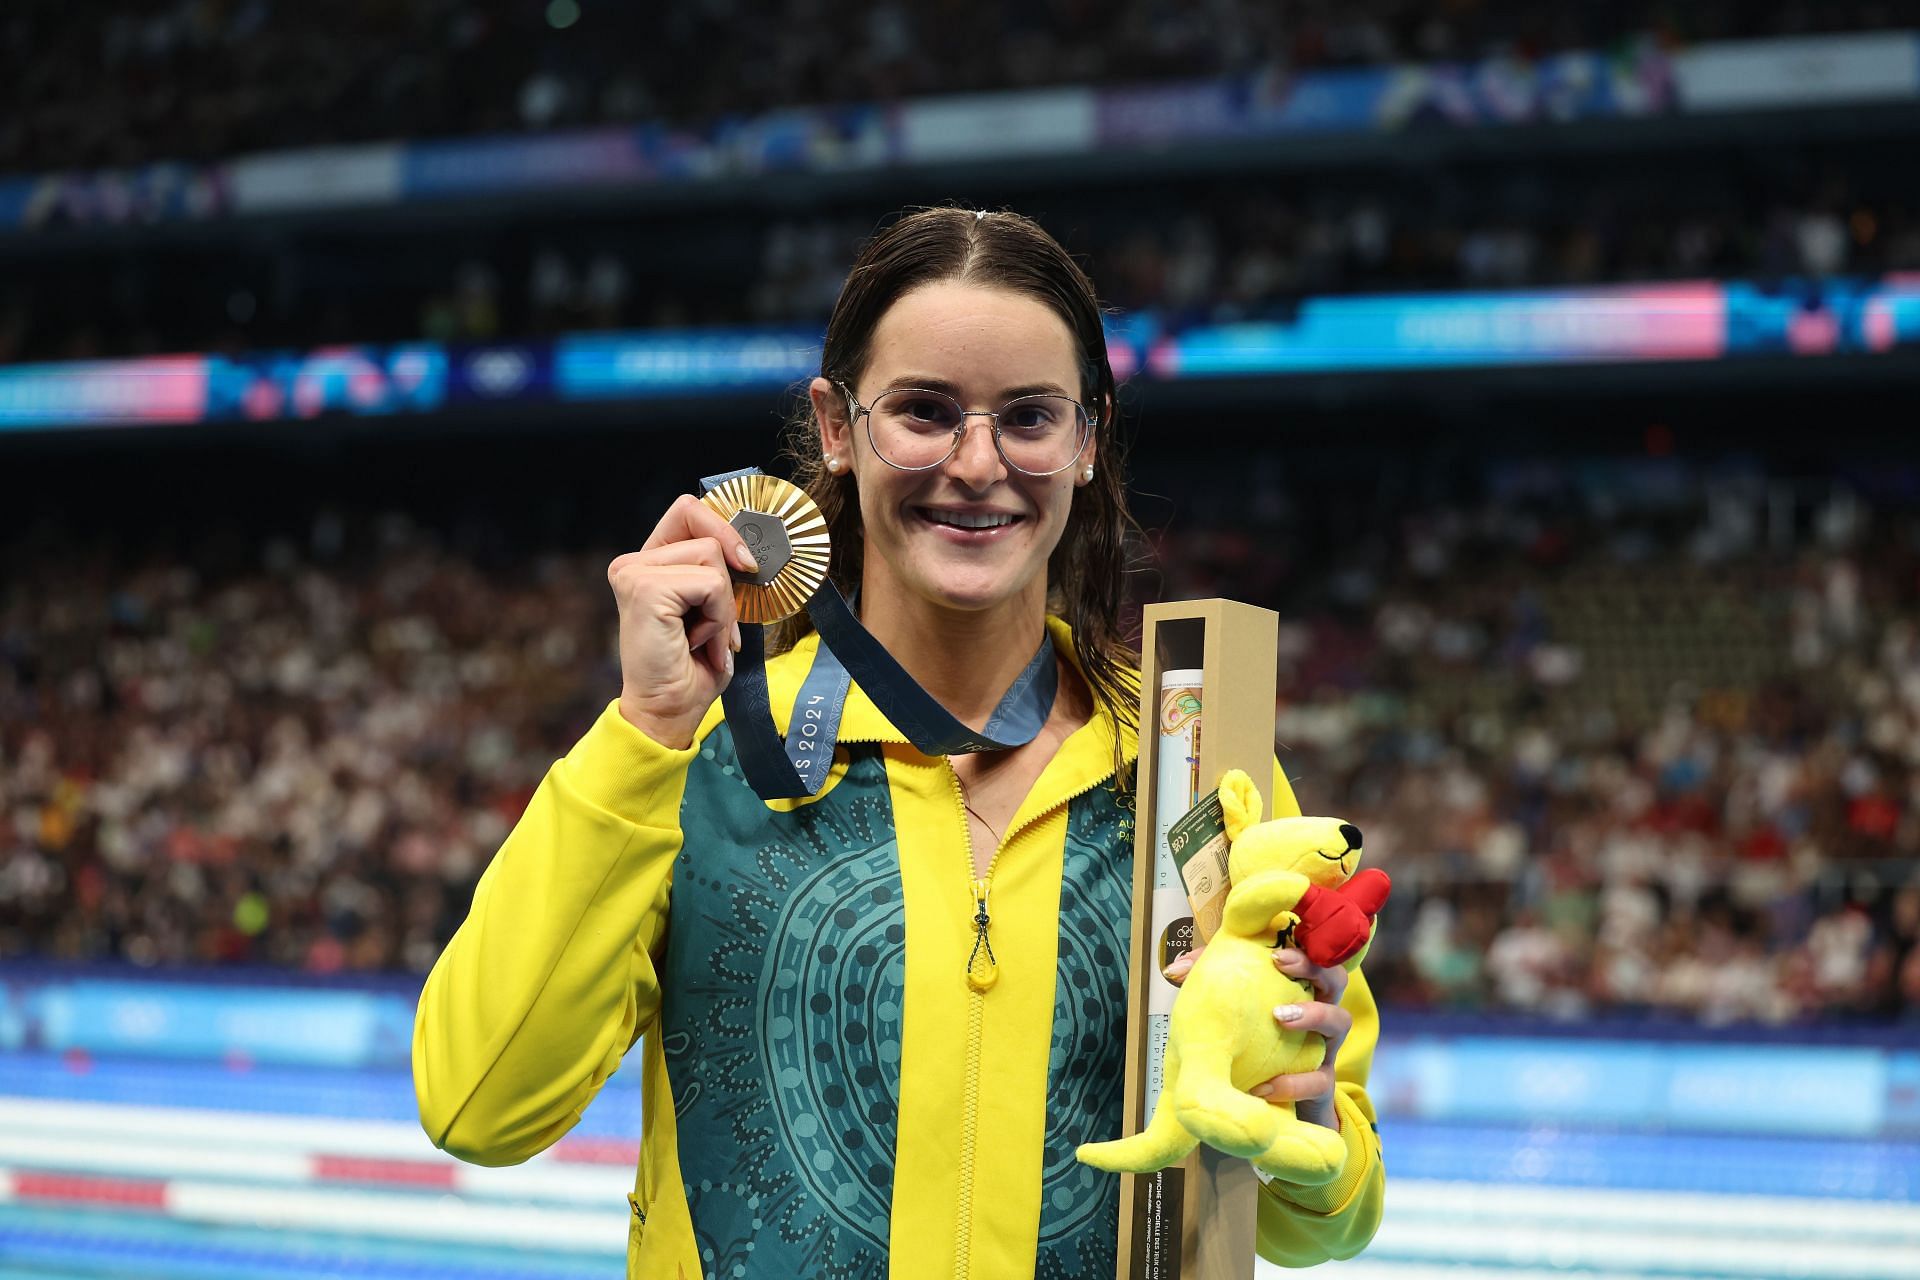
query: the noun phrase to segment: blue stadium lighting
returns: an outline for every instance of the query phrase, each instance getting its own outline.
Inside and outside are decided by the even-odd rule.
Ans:
[[[1920,342],[1920,275],[1898,274],[1874,281],[1831,279],[1765,287],[1744,283],[1689,282],[1590,289],[1307,298],[1288,320],[1167,329],[1151,314],[1114,317],[1109,324],[1110,353],[1117,374],[1169,381],[1339,373],[1648,362],[1702,363],[1737,357],[1809,358],[1835,354],[1878,354]],[[110,424],[296,420],[326,415],[372,416],[434,413],[455,402],[537,403],[717,396],[791,388],[818,372],[820,336],[804,329],[730,329],[571,334],[551,341],[462,347],[422,342],[387,348],[351,346],[227,358],[213,355],[0,368],[0,429]]]

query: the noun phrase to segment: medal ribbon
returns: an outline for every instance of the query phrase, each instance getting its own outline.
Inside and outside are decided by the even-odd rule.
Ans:
[[[764,800],[813,796],[825,782],[850,685],[856,681],[884,716],[924,755],[947,755],[1014,748],[1033,740],[1046,720],[1057,693],[1058,672],[1047,636],[1005,693],[982,731],[971,730],[925,691],[859,621],[839,589],[828,578],[809,597],[804,607],[821,638],[815,659],[798,694],[784,744],[773,721],[765,664],[763,626],[740,623],[742,646],[722,700],[741,768],[749,784]],[[739,472],[703,479],[703,492]]]

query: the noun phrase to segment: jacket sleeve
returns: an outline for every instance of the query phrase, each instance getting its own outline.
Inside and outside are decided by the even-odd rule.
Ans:
[[[1276,1181],[1262,1187],[1258,1217],[1256,1251],[1265,1260],[1286,1267],[1309,1267],[1328,1260],[1354,1258],[1372,1240],[1383,1214],[1385,1175],[1375,1123],[1377,1115],[1366,1089],[1379,1032],[1378,1010],[1362,970],[1356,968],[1341,1002],[1354,1021],[1336,1064],[1335,1104],[1347,1155],[1340,1175],[1323,1187],[1305,1188]],[[1300,812],[1290,786],[1276,761],[1272,810],[1277,815]]]
[[[679,810],[694,749],[672,750],[657,743],[621,716],[612,702],[573,749],[549,769],[525,811],[478,882],[469,914],[433,967],[419,999],[412,1046],[412,1070],[421,1123],[435,1145],[464,1160],[485,1165],[514,1165],[545,1149],[569,1130],[639,1036],[657,1017],[661,1001],[655,956],[665,937],[671,868],[681,844]]]

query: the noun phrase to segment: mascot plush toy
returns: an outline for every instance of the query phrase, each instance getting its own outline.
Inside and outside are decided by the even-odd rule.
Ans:
[[[1078,1147],[1078,1160],[1105,1171],[1146,1173],[1177,1163],[1202,1141],[1299,1185],[1323,1185],[1337,1176],[1346,1152],[1342,1137],[1331,1129],[1297,1119],[1291,1102],[1272,1103],[1247,1092],[1274,1075],[1316,1070],[1324,1060],[1325,1040],[1318,1035],[1285,1029],[1272,1015],[1274,1005],[1312,1000],[1314,991],[1277,970],[1271,955],[1276,946],[1294,945],[1322,967],[1342,963],[1350,972],[1364,957],[1390,882],[1378,869],[1353,874],[1362,854],[1360,830],[1335,818],[1297,817],[1260,822],[1262,799],[1248,775],[1235,769],[1223,778],[1220,795],[1228,840],[1230,888],[1219,929],[1198,956],[1172,1008],[1161,1092],[1148,1126],[1136,1136]]]

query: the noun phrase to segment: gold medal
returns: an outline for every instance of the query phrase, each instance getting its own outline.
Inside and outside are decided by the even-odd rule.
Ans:
[[[797,614],[828,576],[829,540],[825,519],[805,491],[785,480],[761,473],[735,475],[702,494],[700,500],[738,530],[760,567],[755,575],[732,570],[738,616],[742,623],[771,623]]]

